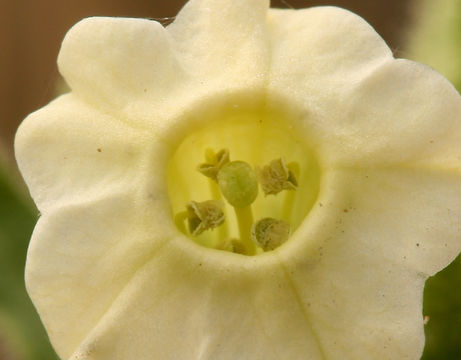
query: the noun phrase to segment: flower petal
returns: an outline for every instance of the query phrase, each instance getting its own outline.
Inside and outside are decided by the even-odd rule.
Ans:
[[[268,0],[237,0],[230,3],[226,1],[194,0],[188,3],[167,30],[155,21],[118,18],[87,18],[75,25],[65,37],[58,59],[59,69],[72,89],[89,103],[115,116],[120,116],[148,128],[164,125],[165,119],[170,119],[190,108],[192,103],[215,94],[243,91],[262,94],[269,61],[265,20],[268,4]],[[255,95],[256,102],[262,100]]]
[[[390,50],[376,32],[360,17],[346,10],[334,7],[316,7],[302,10],[283,10],[269,9],[269,27],[271,39],[271,48],[272,56],[269,89],[277,94],[282,94],[304,105],[308,106],[310,111],[321,111],[333,105],[337,108],[337,103],[343,93],[347,92],[359,82],[375,71],[382,64],[392,59],[392,54]]]
[[[105,114],[93,109],[72,95],[66,95],[56,100],[44,108],[30,115],[21,125],[16,136],[15,148],[17,161],[31,193],[40,211],[44,212],[49,208],[71,203],[87,202],[127,188],[133,189],[139,181],[139,177],[149,144],[154,139]]]
[[[148,20],[93,18],[80,22],[66,35],[59,59],[60,69],[74,91],[29,117],[19,131],[16,146],[21,169],[43,214],[36,228],[28,253],[26,284],[60,357],[74,360],[107,359],[275,359],[282,358],[337,359],[388,358],[413,359],[420,355],[424,341],[421,308],[424,280],[450,262],[461,249],[459,219],[461,214],[459,172],[454,170],[461,154],[459,144],[460,97],[439,75],[411,62],[396,61],[380,37],[360,18],[344,10],[326,7],[299,11],[267,11],[268,0],[191,0],[167,30]],[[219,110],[221,103],[234,105],[239,96],[249,108],[275,108],[280,100],[300,113],[301,128],[318,153],[323,173],[319,206],[312,210],[290,241],[271,253],[250,257],[206,249],[179,235],[172,222],[166,186],[167,161],[180,137]],[[390,163],[420,162],[412,168]],[[385,166],[368,169],[364,166],[379,162]],[[340,164],[347,170],[328,170]],[[435,174],[435,167],[446,170]]]
[[[343,103],[339,107],[343,114],[330,117],[340,119],[336,124],[336,140],[341,143],[342,149],[334,149],[335,155],[345,153],[344,147],[350,148],[350,155],[340,155],[347,160],[357,158],[360,162],[388,164],[393,163],[418,162],[442,166],[446,168],[458,167],[461,156],[461,99],[458,93],[450,83],[438,73],[428,67],[406,60],[400,59],[385,64],[358,85],[349,94],[344,94]],[[330,146],[335,147],[330,141]]]
[[[140,360],[159,359],[218,359],[223,360],[246,359],[322,359],[321,352],[313,334],[283,269],[273,256],[255,259],[205,249],[179,238],[173,240],[159,251],[134,277],[96,327],[72,356],[71,360],[108,359],[119,360],[133,358]]]
[[[269,26],[272,37],[272,61],[269,87],[270,98],[280,94],[302,108],[301,118],[311,141],[325,162],[368,163],[390,163],[427,160],[431,158],[453,163],[461,157],[460,137],[461,129],[461,103],[459,95],[446,79],[427,67],[405,60],[394,60],[390,50],[374,30],[361,18],[345,10],[331,7],[318,7],[299,11],[271,10]]]
[[[461,250],[461,204],[459,200],[461,189],[459,174],[416,169],[395,168],[382,170],[336,171],[327,175],[330,179],[324,185],[318,204],[292,239],[281,251],[281,259],[290,272],[303,304],[312,322],[312,327],[324,349],[328,359],[357,359],[368,358],[371,353],[374,359],[415,359],[421,356],[424,343],[423,321],[421,312],[424,281],[450,263]]]
[[[175,21],[168,27],[168,31],[175,41],[175,48],[181,55],[181,61],[189,75],[200,82],[200,86],[211,88],[225,92],[232,90],[252,90],[256,85],[260,87],[265,83],[269,63],[266,18],[269,4],[269,0],[193,0],[188,2],[178,15]]]
[[[67,34],[63,41],[58,60],[59,69],[71,88],[75,92],[89,103],[119,115],[132,100],[139,98],[162,99],[170,93],[171,89],[183,76],[182,71],[176,60],[171,48],[171,40],[162,25],[154,21],[140,19],[95,17],[85,19],[76,24]],[[133,118],[133,113],[128,112],[129,117]]]
[[[40,218],[34,231],[28,253],[26,272],[26,283],[28,291],[50,336],[53,346],[62,359],[67,359],[97,323],[132,277],[168,240],[176,234],[168,214],[161,210],[167,205],[162,202],[128,193],[120,193],[82,205],[63,206],[47,213]]]

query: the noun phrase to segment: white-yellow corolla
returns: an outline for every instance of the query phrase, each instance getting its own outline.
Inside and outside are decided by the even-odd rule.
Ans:
[[[30,243],[26,269],[27,287],[60,358],[74,360],[257,359],[418,359],[424,346],[422,295],[425,280],[451,262],[461,249],[461,98],[454,88],[435,71],[410,61],[394,59],[388,47],[366,22],[347,11],[330,6],[297,11],[268,9],[268,0],[191,0],[167,29],[155,21],[117,18],[89,18],[78,23],[66,34],[58,60],[59,68],[72,90],[28,117],[17,132],[16,147],[17,161],[41,214]]]

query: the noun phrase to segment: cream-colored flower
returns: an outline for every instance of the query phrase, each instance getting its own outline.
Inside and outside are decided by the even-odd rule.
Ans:
[[[58,61],[60,70],[73,91],[29,116],[19,129],[15,146],[19,165],[41,214],[30,243],[26,273],[27,287],[60,358],[74,360],[233,359],[418,359],[424,346],[422,295],[425,280],[451,262],[461,249],[461,97],[445,79],[426,66],[394,58],[388,47],[367,23],[350,12],[333,7],[318,7],[299,11],[268,9],[268,0],[191,0],[167,29],[152,20],[92,17],[75,24],[64,40]],[[238,254],[237,223],[229,205],[225,205],[226,227],[205,231],[194,241],[180,232],[174,221],[189,202],[216,200],[216,183],[196,171],[207,150],[229,149],[230,158],[260,167],[282,158],[298,165],[297,188],[272,195],[259,194],[253,205],[254,219],[277,218],[291,225],[291,237],[278,248],[265,252],[255,246],[252,256]]]

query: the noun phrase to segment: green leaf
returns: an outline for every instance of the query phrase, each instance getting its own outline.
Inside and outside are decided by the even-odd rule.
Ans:
[[[413,13],[414,25],[407,39],[407,49],[408,53],[404,57],[409,57],[419,62],[429,65],[441,73],[446,77],[457,87],[458,91],[461,90],[461,1],[457,0],[422,0],[414,3]]]
[[[461,254],[453,263],[435,276],[429,279],[426,283],[424,295],[424,307],[423,311],[424,315],[429,317],[427,325],[425,326],[426,340],[426,346],[422,360],[446,360],[461,359]]]
[[[57,358],[51,346],[38,316],[27,294],[24,283],[24,267],[29,239],[37,219],[37,212],[25,195],[20,192],[19,187],[14,185],[11,178],[6,170],[0,167],[0,297],[0,335],[9,353],[22,360],[51,360]]]

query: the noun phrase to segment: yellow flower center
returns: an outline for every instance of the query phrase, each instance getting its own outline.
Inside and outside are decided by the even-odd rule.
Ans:
[[[272,250],[274,246],[266,247],[251,239],[258,221],[269,218],[275,221],[289,225],[291,235],[304,219],[313,205],[319,192],[320,168],[315,156],[314,152],[291,124],[289,115],[272,111],[255,111],[233,107],[220,113],[218,118],[201,119],[207,125],[191,133],[183,139],[171,158],[168,168],[168,190],[173,216],[178,227],[186,236],[202,246],[249,255],[255,255]],[[219,175],[220,168],[228,171],[234,167],[238,174],[254,171],[254,176],[258,178],[259,188],[258,194],[249,206],[240,206],[228,200],[227,190],[222,188],[224,171]],[[206,213],[215,216],[222,211],[225,217],[225,222],[210,222],[210,228],[197,234],[188,229],[186,217],[191,214],[190,207],[191,201],[210,205],[209,200],[220,200],[221,207],[193,214],[189,221],[196,228],[197,221]],[[229,166],[227,155],[233,163]],[[272,226],[267,229],[281,229]],[[250,165],[248,169],[242,164]],[[276,232],[267,235],[275,236]],[[236,193],[237,198],[242,194]],[[272,175],[272,180],[267,177]]]

